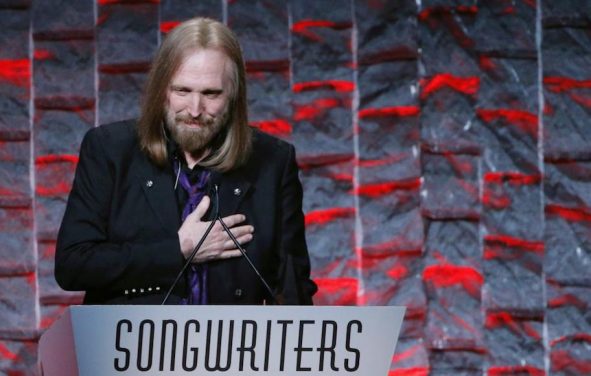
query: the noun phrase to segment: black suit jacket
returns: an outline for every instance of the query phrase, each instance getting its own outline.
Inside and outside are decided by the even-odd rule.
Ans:
[[[171,167],[162,169],[155,166],[139,148],[134,121],[125,121],[99,127],[89,131],[82,142],[77,170],[58,237],[55,262],[55,274],[58,285],[67,290],[85,290],[85,304],[159,304],[184,263],[177,233],[181,223],[174,188],[175,177]],[[243,166],[228,173],[213,173],[211,179],[219,184],[220,212],[222,216],[241,212],[255,229],[253,240],[245,247],[252,260],[277,295],[285,304],[311,304],[317,286],[310,280],[310,267],[304,231],[304,219],[301,206],[302,192],[293,147],[287,143],[255,131],[251,156]],[[260,304],[271,301],[262,284],[243,257],[208,263],[208,293],[210,304]],[[180,283],[169,300],[172,305],[186,295],[186,284]]]

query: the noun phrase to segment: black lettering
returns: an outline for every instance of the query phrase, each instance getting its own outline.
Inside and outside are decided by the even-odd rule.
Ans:
[[[234,320],[230,320],[229,330],[228,337],[228,343],[226,363],[223,367],[221,364],[222,345],[223,335],[223,320],[218,320],[218,329],[216,361],[214,367],[210,366],[210,352],[211,340],[212,324],[211,320],[208,320],[207,329],[207,338],[205,360],[205,367],[207,371],[226,371],[230,368],[231,364],[233,332],[234,324]]]
[[[116,341],[115,346],[116,350],[123,353],[124,355],[123,365],[122,366],[119,358],[114,359],[114,364],[115,370],[120,371],[120,372],[125,371],[129,368],[130,362],[130,350],[121,346],[121,333],[123,325],[127,325],[127,332],[130,333],[132,329],[132,325],[131,321],[125,319],[121,320],[117,323],[116,332]]]
[[[171,357],[169,370],[174,372],[175,366],[176,343],[177,339],[177,325],[176,321],[172,320],[164,320],[162,323],[161,340],[160,353],[160,357],[159,370],[164,372],[164,364],[166,353],[167,326],[168,328],[169,324],[172,328],[172,334],[170,355]]]
[[[189,328],[194,325],[195,329],[194,332],[197,333],[200,331],[200,326],[199,321],[195,320],[188,320],[185,324],[184,332],[183,349],[183,356],[182,363],[184,371],[192,371],[197,368],[198,360],[198,347],[192,347],[189,349],[188,339],[189,341]],[[192,361],[193,359],[193,365],[187,365],[188,355],[188,349],[193,353]]]
[[[309,324],[313,324],[316,322],[313,320],[301,320],[299,324],[298,346],[294,349],[297,354],[296,371],[311,371],[311,367],[304,367],[301,365],[302,361],[302,353],[306,351],[310,352],[314,349],[311,347],[303,347],[304,326]]]
[[[347,327],[346,336],[346,350],[351,353],[355,354],[353,366],[350,366],[349,359],[345,359],[344,364],[345,369],[349,372],[354,372],[359,368],[360,358],[360,352],[358,349],[351,347],[351,338],[352,326],[355,325],[357,326],[357,333],[362,333],[362,323],[357,320],[353,320],[348,323]]]
[[[278,320],[277,323],[281,325],[282,325],[282,335],[280,361],[280,371],[284,371],[285,351],[286,344],[287,326],[289,324],[293,324],[293,320]]]
[[[271,335],[271,327],[272,321],[267,319],[266,336],[265,352],[264,365],[264,371],[268,371],[269,366],[269,362]]]
[[[137,366],[138,370],[143,371],[147,371],[151,369],[153,358],[154,337],[155,323],[151,320],[147,319],[140,322],[139,329],[138,339],[137,362]],[[147,362],[146,367],[142,365],[143,352],[144,340],[144,329],[147,325],[148,334],[149,336],[148,347]]]
[[[321,335],[321,339],[320,346],[316,349],[319,353],[319,372],[324,370],[325,357],[325,353],[329,352],[330,356],[330,366],[332,371],[339,371],[335,364],[335,359],[336,355],[335,351],[337,339],[337,322],[330,320],[324,320],[322,323]],[[332,327],[331,331],[332,335],[332,339],[328,348],[326,344],[327,333],[327,329],[329,326]]]
[[[248,320],[242,321],[241,339],[241,343],[237,350],[240,354],[239,366],[239,370],[243,372],[243,367],[245,352],[250,353],[250,369],[254,371],[259,371],[258,367],[256,367],[255,362],[255,352],[254,350],[256,346],[257,325],[256,321]],[[247,326],[252,326],[252,333],[250,341],[250,346],[246,347],[246,336]]]

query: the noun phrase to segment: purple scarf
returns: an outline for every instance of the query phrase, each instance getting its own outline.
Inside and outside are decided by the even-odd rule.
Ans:
[[[181,167],[180,162],[176,162],[175,168],[181,187],[188,193],[188,198],[183,209],[182,218],[183,222],[189,214],[195,210],[199,203],[206,193],[206,188],[209,177],[209,171],[203,169],[200,173],[196,182],[192,185],[187,174]],[[190,289],[189,297],[182,299],[181,304],[188,305],[203,305],[207,304],[207,269],[205,264],[192,264],[188,270],[187,283]]]

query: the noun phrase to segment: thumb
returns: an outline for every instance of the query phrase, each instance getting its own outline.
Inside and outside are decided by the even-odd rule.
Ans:
[[[196,216],[196,221],[201,221],[201,220],[207,211],[210,205],[210,199],[206,194],[201,200],[197,206],[192,214]]]

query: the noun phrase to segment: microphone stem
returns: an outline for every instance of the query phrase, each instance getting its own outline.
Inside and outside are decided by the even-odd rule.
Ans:
[[[272,290],[266,281],[262,276],[259,271],[254,264],[251,259],[230,230],[220,216],[218,215],[217,219],[220,223],[235,245],[249,264],[251,268],[255,272],[259,279],[263,284],[272,300],[275,305],[279,304],[276,299]]]
[[[175,280],[169,289],[166,295],[161,304],[164,305],[167,301],[169,297],[173,290],[176,286],[186,270],[191,263],[192,260],[209,234],[215,223],[215,220],[212,220],[201,238],[186,261],[181,270],[177,275]],[[216,216],[219,216],[217,212],[218,208],[216,206]]]

